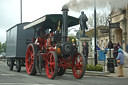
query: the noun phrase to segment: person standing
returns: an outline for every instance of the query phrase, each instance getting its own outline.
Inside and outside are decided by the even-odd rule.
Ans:
[[[118,45],[117,47],[116,43],[114,43],[113,48],[114,48],[113,52],[113,56],[115,61],[115,66],[117,66],[116,57],[117,59],[118,53]]]
[[[119,47],[118,51],[118,55],[116,59],[118,64],[118,77],[124,77],[123,72],[124,59],[124,53],[123,52]]]
[[[128,54],[128,43],[126,46],[126,51]]]
[[[83,44],[83,54],[86,60],[86,66],[88,63],[88,46],[85,41]]]

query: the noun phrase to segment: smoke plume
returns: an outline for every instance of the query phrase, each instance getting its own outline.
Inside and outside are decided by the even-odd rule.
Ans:
[[[94,0],[71,0],[67,3],[66,4],[69,8],[70,9],[74,11],[80,12],[81,10],[90,8],[94,8]],[[110,7],[115,9],[124,8],[126,5],[127,7],[128,1],[128,0],[96,0],[96,7],[99,8],[103,8],[107,6],[111,6]]]

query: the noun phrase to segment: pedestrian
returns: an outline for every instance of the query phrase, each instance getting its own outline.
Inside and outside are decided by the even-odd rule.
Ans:
[[[116,68],[117,66],[117,64],[116,59],[118,55],[118,45],[117,47],[116,43],[113,44],[113,50],[114,48],[113,53],[113,55],[115,63]]]
[[[113,44],[112,41],[109,41],[108,46],[109,49],[112,49],[113,48]]]
[[[126,46],[126,51],[128,54],[128,43]]]
[[[85,41],[83,44],[83,54],[86,60],[86,66],[88,63],[88,46]]]
[[[118,77],[124,77],[123,72],[124,59],[124,53],[123,52],[119,47],[118,51],[118,55],[116,59],[118,64]]]
[[[97,44],[96,46],[96,50],[101,50],[99,46]]]
[[[108,50],[107,45],[104,50],[104,54],[107,54],[107,48]]]
[[[121,43],[117,42],[117,47],[120,48],[120,44]]]

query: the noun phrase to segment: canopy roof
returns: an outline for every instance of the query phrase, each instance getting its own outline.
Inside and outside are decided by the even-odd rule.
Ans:
[[[36,20],[25,26],[24,25],[24,29],[28,29],[32,27],[37,28],[37,27],[41,27],[41,29],[45,30],[46,29],[50,29],[57,28],[59,20],[60,22],[60,28],[62,25],[62,14],[49,14],[51,15],[46,15]],[[68,16],[68,27],[74,26],[79,24],[79,19],[71,16]]]

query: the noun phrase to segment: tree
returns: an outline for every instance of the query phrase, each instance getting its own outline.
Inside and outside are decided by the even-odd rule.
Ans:
[[[2,44],[0,41],[0,52],[6,52],[6,42]]]
[[[0,52],[2,52],[2,45],[0,41]]]
[[[6,42],[2,44],[2,51],[5,52],[6,52]]]
[[[99,26],[105,26],[106,24],[107,14],[106,13],[102,14],[98,13],[96,15],[96,25]],[[87,23],[89,28],[93,28],[94,26],[94,15],[93,13],[90,17],[89,15],[88,22]]]

